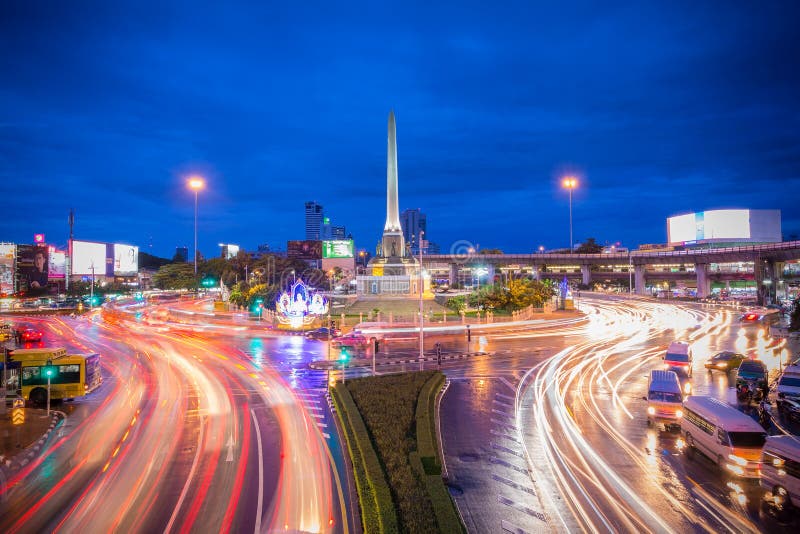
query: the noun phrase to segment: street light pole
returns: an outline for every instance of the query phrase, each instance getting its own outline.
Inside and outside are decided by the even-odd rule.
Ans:
[[[419,273],[419,305],[420,323],[419,338],[419,353],[420,369],[423,369],[424,347],[424,333],[423,329],[424,323],[423,297],[424,283],[422,257],[422,243],[424,235],[424,231],[420,231],[419,256],[419,265],[420,270]]]
[[[569,216],[570,238],[570,244],[569,248],[570,254],[572,254],[574,245],[573,238],[572,208],[572,192],[577,186],[577,179],[573,177],[569,176],[563,179],[563,187],[569,190]]]
[[[198,177],[194,177],[189,180],[189,188],[193,190],[195,194],[194,213],[194,270],[195,278],[197,275],[197,253],[198,247],[197,243],[198,239],[198,196],[199,190],[203,189],[204,185],[205,185],[204,180]]]

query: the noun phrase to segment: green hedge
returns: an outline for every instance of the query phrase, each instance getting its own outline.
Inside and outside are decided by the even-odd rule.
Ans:
[[[436,372],[432,370],[347,380],[347,385],[370,433],[386,474],[397,511],[401,531],[413,533],[438,532],[434,509],[423,481],[411,466],[408,453],[416,449],[414,418],[419,394],[423,386]]]
[[[427,474],[423,465],[417,452],[412,452],[409,456],[410,462],[423,481],[434,510],[439,530],[439,532],[446,533],[466,532],[448,490],[439,474]]]
[[[383,469],[371,442],[369,434],[362,418],[349,392],[340,382],[330,392],[344,432],[354,472],[361,513],[362,524],[364,532],[394,533],[399,532],[395,509]]]
[[[441,463],[438,452],[435,423],[435,404],[438,393],[444,383],[445,379],[443,374],[437,373],[426,382],[421,391],[419,396],[415,415],[416,425],[417,449],[426,475],[441,475]]]

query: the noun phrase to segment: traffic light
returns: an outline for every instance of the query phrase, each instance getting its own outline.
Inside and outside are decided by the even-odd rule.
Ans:
[[[210,278],[204,278],[201,283],[202,286],[207,288],[214,287],[216,284],[216,280],[213,278],[208,277]]]
[[[342,347],[340,352],[340,356],[339,357],[340,361],[345,362],[349,359],[349,355],[348,350],[346,347]]]
[[[45,378],[50,379],[54,378],[58,374],[58,370],[57,366],[52,365],[52,364],[49,360],[46,365],[42,367],[42,376]]]

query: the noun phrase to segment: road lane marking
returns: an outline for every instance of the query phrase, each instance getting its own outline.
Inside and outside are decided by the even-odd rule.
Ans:
[[[492,474],[492,478],[495,480],[513,488],[531,495],[535,496],[536,494],[534,490],[530,488],[521,485],[511,480],[495,474]]]
[[[258,499],[257,512],[254,533],[256,534],[260,534],[261,530],[261,522],[263,502],[263,493],[264,489],[263,484],[263,472],[264,466],[263,466],[262,443],[260,428],[254,411],[251,408],[250,412],[254,422],[256,433],[258,453],[259,469]]]
[[[501,520],[501,526],[502,530],[509,532],[513,534],[528,534],[528,532],[517,526],[505,520]]]
[[[523,454],[493,442],[492,441],[491,445],[493,449],[502,451],[513,455],[522,459],[524,459],[524,455]]]
[[[489,458],[490,463],[497,464],[508,468],[524,474],[530,476],[530,474],[527,468],[520,467],[512,464],[496,457],[493,456]]]
[[[200,430],[198,434],[198,440],[195,454],[189,474],[180,495],[178,502],[175,507],[165,530],[165,534],[170,532],[188,492],[189,487],[193,479],[199,463],[199,458],[201,453],[203,436],[204,436],[205,426],[203,417],[201,415],[200,420]]]
[[[527,507],[519,503],[517,503],[501,495],[498,495],[498,502],[499,502],[519,511],[523,512],[546,523],[548,521],[544,513],[538,512]]]

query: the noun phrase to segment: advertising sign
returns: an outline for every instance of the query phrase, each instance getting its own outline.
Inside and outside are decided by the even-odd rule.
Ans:
[[[322,242],[314,240],[305,240],[301,241],[287,241],[287,258],[306,260],[317,260],[322,258]]]
[[[114,244],[114,275],[119,276],[132,276],[138,273],[138,247],[136,246],[118,244]]]
[[[89,275],[102,276],[106,274],[106,255],[107,247],[105,243],[100,243],[81,241],[72,241],[72,247],[71,270],[71,275]]]
[[[49,251],[48,274],[48,279],[55,280],[64,279],[66,271],[66,253],[62,251],[51,250]]]
[[[28,292],[32,294],[39,294],[44,293],[47,287],[48,277],[48,266],[49,252],[46,246],[30,245],[17,245],[17,251],[16,268],[18,279],[18,290]]]
[[[352,240],[331,240],[322,242],[322,258],[354,258],[354,249]]]
[[[8,295],[14,293],[14,259],[16,246],[12,244],[0,244],[0,294]]]

